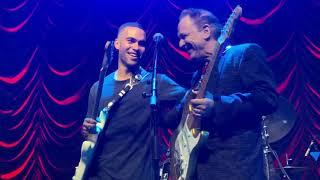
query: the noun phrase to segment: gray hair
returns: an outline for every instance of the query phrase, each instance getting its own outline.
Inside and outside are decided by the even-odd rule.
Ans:
[[[181,13],[179,19],[180,20],[185,17],[188,16],[192,19],[193,19],[195,23],[198,27],[199,29],[203,27],[203,25],[208,24],[209,24],[212,31],[212,34],[211,34],[216,40],[220,35],[222,27],[218,18],[210,12],[206,10],[202,9],[190,8],[186,9],[184,9]]]

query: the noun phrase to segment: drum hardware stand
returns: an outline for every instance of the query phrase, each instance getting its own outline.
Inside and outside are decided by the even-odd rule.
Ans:
[[[269,160],[268,156],[270,152],[276,160],[280,169],[282,173],[284,178],[288,180],[292,180],[291,179],[285,170],[281,163],[277,154],[272,148],[270,145],[268,140],[269,136],[268,132],[268,128],[266,124],[266,117],[264,116],[262,116],[262,132],[263,146],[264,160],[265,168],[265,172],[267,180],[271,180],[270,171]],[[286,163],[288,166],[289,160],[293,160],[288,158],[286,153]]]
[[[290,166],[289,161],[293,161],[292,160],[291,158],[288,158],[287,152],[285,155],[286,157],[286,166]]]
[[[160,180],[169,180],[169,176],[170,164],[170,149],[168,149],[166,153],[166,159],[161,163],[160,168],[159,174],[160,176]]]

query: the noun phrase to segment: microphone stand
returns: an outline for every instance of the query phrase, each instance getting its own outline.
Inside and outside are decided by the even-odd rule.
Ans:
[[[157,111],[158,113],[157,93],[157,67],[158,55],[159,45],[159,41],[155,41],[154,61],[152,75],[152,85],[150,101],[150,105],[152,112],[151,111],[152,115],[150,126],[152,139],[152,149],[151,147],[152,153],[152,164],[153,176],[153,180],[159,180],[159,160],[158,141],[157,132],[158,118]]]

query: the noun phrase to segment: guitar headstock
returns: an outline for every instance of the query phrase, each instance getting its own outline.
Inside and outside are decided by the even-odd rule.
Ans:
[[[106,41],[105,45],[105,49],[106,51],[111,43],[111,41]]]
[[[103,61],[102,68],[100,71],[105,68],[105,67],[108,63],[109,66],[111,64],[113,60],[114,46],[114,41],[107,41],[105,44],[105,48],[104,46],[105,52]]]
[[[234,9],[232,13],[225,24],[221,32],[221,34],[218,39],[219,44],[223,44],[227,38],[229,38],[231,34],[233,28],[237,19],[241,16],[242,12],[242,9],[238,4],[235,9]]]
[[[110,52],[114,50],[114,41],[106,41],[104,49],[106,51],[110,51]]]

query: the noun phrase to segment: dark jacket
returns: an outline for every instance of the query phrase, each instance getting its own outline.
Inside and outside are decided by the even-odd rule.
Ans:
[[[207,89],[214,97],[215,103],[214,108],[214,112],[211,118],[204,120],[203,125],[210,133],[208,141],[205,147],[200,150],[197,169],[198,179],[215,180],[235,180],[239,179],[248,180],[258,180],[265,179],[263,165],[263,157],[261,131],[261,116],[272,113],[277,108],[277,100],[278,96],[275,90],[275,86],[271,70],[267,67],[265,55],[262,49],[257,44],[243,44],[232,47],[224,52],[221,57],[216,63],[209,81]]]

